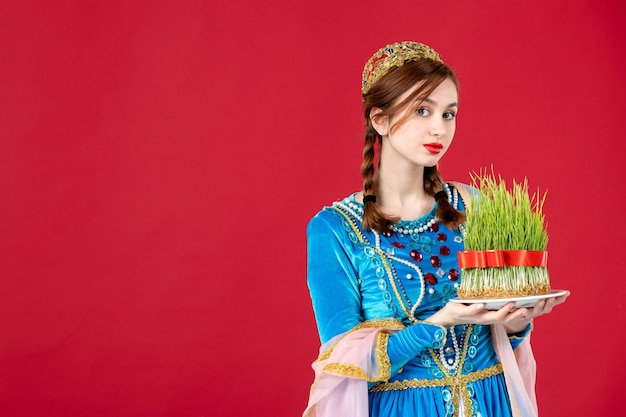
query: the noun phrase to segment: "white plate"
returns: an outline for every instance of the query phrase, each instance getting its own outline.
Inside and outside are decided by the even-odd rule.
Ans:
[[[534,306],[539,300],[561,296],[567,293],[567,290],[552,290],[547,294],[532,296],[492,299],[475,299],[467,300],[456,298],[451,299],[448,301],[463,304],[470,304],[485,303],[485,310],[497,310],[501,308],[509,302],[515,302],[515,306],[518,308],[529,308]]]

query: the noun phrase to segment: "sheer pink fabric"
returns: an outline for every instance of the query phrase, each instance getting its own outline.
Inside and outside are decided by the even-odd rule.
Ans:
[[[383,331],[387,333],[400,329],[361,328],[335,337],[321,347],[320,352],[320,358],[312,364],[315,374],[315,381],[311,389],[308,407],[303,413],[303,417],[365,417],[369,416],[368,403],[368,382],[384,379],[388,379],[389,375],[383,375],[389,372],[388,364],[381,367],[379,361],[381,352],[376,353],[379,336]],[[383,361],[388,360],[385,346]],[[328,349],[332,350],[328,356]]]
[[[511,403],[513,417],[538,417],[538,410],[535,392],[536,370],[536,364],[530,343],[530,335],[529,333],[514,352],[503,325],[492,325],[492,340],[494,348],[503,367],[505,379]]]

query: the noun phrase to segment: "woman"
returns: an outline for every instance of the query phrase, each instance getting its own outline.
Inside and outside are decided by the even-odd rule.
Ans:
[[[365,65],[362,88],[366,131],[362,168],[363,190],[321,210],[310,222],[308,228],[308,281],[322,346],[318,360],[313,365],[316,375],[305,416],[490,416],[535,415],[533,360],[528,341],[533,318],[548,313],[566,297],[537,302],[536,307],[516,309],[512,302],[498,311],[487,311],[482,304],[466,305],[450,303],[462,278],[456,255],[463,247],[464,208],[468,198],[468,186],[442,182],[436,166],[453,141],[458,106],[458,83],[454,74],[428,46],[414,42],[403,42],[384,46]],[[513,355],[514,349],[523,362],[519,366]]]

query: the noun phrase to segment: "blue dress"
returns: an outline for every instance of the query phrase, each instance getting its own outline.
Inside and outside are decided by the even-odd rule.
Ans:
[[[391,366],[389,380],[369,384],[369,414],[374,417],[443,416],[456,416],[461,406],[466,416],[511,417],[511,410],[503,373],[492,346],[490,327],[481,325],[459,325],[449,329],[423,321],[440,309],[453,297],[462,278],[456,253],[463,249],[463,236],[460,230],[451,230],[436,220],[436,205],[430,213],[413,221],[402,220],[391,230],[378,233],[361,229],[362,204],[356,201],[355,194],[323,209],[310,221],[307,229],[308,243],[308,282],[319,332],[322,343],[347,332],[364,322],[382,319],[396,319],[406,326],[402,331],[389,335],[387,351]],[[457,190],[446,184],[444,188],[453,207],[464,211],[464,204]],[[517,337],[510,337],[513,348],[517,347],[531,327]]]

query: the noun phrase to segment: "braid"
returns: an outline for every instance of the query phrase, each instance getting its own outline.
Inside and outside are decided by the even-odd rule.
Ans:
[[[363,153],[363,161],[361,167],[361,174],[363,178],[363,191],[364,195],[376,195],[376,186],[374,178],[374,170],[375,144],[377,139],[377,135],[375,131],[368,129],[365,138]]]
[[[438,207],[437,212],[437,216],[440,221],[450,229],[455,229],[465,222],[465,213],[459,211],[452,207],[447,197],[441,196],[437,198]],[[432,167],[426,167],[424,174],[424,190],[429,194],[435,196],[436,193],[443,190],[443,182],[436,166]]]
[[[424,172],[424,189],[428,195],[434,196],[436,192],[442,190],[442,180],[436,166],[432,167],[425,167]]]
[[[377,190],[377,180],[374,168],[375,150],[375,145],[378,138],[378,134],[368,120],[363,153],[363,161],[361,167],[361,174],[363,178],[363,196],[376,196]],[[375,230],[380,232],[385,229],[390,225],[398,221],[398,219],[385,215],[378,207],[375,201],[364,201],[364,211],[362,221],[363,230]]]

